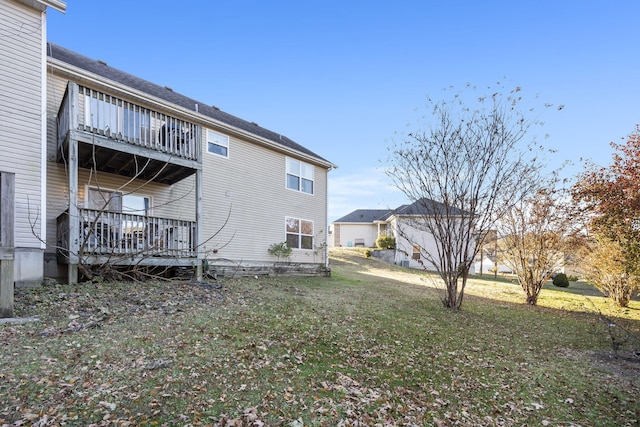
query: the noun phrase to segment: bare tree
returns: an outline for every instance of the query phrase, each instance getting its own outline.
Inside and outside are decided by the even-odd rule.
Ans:
[[[516,275],[519,283],[526,294],[526,302],[531,305],[536,305],[538,297],[543,285],[550,277],[552,273],[557,272],[563,267],[566,254],[571,253],[577,246],[580,239],[580,229],[574,225],[574,221],[570,210],[565,205],[566,198],[561,197],[561,193],[546,190],[540,190],[536,194],[520,201],[499,220],[499,229],[502,237],[499,241],[500,251],[503,256],[503,261]]]
[[[446,290],[442,300],[445,307],[458,310],[461,306],[468,274],[481,243],[482,231],[492,229],[495,221],[538,187],[540,172],[543,165],[539,157],[544,149],[535,144],[535,137],[527,145],[521,146],[531,127],[542,122],[526,118],[535,111],[523,105],[520,87],[507,92],[499,82],[496,88],[491,88],[488,96],[478,96],[476,87],[466,86],[472,97],[468,104],[461,93],[454,93],[450,99],[439,101],[428,98],[427,128],[409,133],[389,147],[389,163],[386,173],[410,201],[425,204],[425,209],[417,215],[416,226],[433,236],[438,253],[431,253],[422,248],[422,254],[443,280]]]

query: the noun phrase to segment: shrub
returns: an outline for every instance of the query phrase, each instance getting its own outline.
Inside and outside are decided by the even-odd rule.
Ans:
[[[372,255],[372,250],[370,248],[366,248],[368,249],[365,249],[364,253],[367,258],[371,257]]]
[[[567,278],[569,281],[570,282],[577,282],[579,279],[579,277],[574,275],[568,275]]]
[[[381,249],[395,249],[396,242],[394,237],[390,236],[381,236],[377,238],[375,242],[375,246]]]
[[[270,246],[268,250],[269,254],[273,255],[277,257],[278,261],[282,258],[286,259],[291,255],[292,249],[288,246],[286,242],[279,243],[275,243]]]
[[[553,285],[554,285],[558,287],[568,287],[569,285],[569,281],[567,277],[564,273],[558,273],[553,276]]]

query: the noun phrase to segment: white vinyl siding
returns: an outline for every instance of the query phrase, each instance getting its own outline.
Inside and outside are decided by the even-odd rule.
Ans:
[[[377,224],[367,223],[340,223],[340,229],[339,238],[333,244],[337,246],[348,247],[353,247],[358,239],[364,239],[364,243],[365,247],[373,247],[378,236],[378,228]]]
[[[314,240],[317,244],[325,241],[326,225],[326,210],[327,170],[313,165],[315,177],[315,198],[288,189],[282,184],[286,173],[286,155],[238,138],[231,137],[230,143],[233,147],[233,156],[228,159],[212,156],[203,156],[203,240],[211,239],[203,245],[210,259],[223,258],[247,262],[274,262],[267,250],[271,244],[284,242],[284,217],[306,218],[314,223]],[[299,250],[292,254],[291,261],[311,263],[324,261],[311,250]],[[218,253],[212,255],[211,250],[218,248]]]
[[[0,159],[0,171],[15,173],[15,247],[40,248],[41,244],[38,234],[40,230],[41,190],[42,127],[42,75],[43,71],[42,32],[42,16],[38,11],[11,0],[2,0],[0,4],[0,34],[2,38],[0,46],[0,115],[2,122],[0,129],[0,145],[2,152]]]

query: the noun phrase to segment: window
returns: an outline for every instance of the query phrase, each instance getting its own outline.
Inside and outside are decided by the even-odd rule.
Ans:
[[[286,241],[288,246],[293,249],[313,249],[313,222],[311,221],[288,217],[286,219]]]
[[[288,189],[299,191],[309,194],[313,194],[314,172],[314,167],[311,165],[291,158],[287,158],[286,168],[287,178],[286,183]]]
[[[229,138],[225,135],[220,134],[211,130],[207,130],[207,151],[214,154],[224,157],[228,157],[229,153]]]
[[[138,215],[149,215],[149,209],[150,201],[149,197],[139,196],[140,195],[127,194],[122,197],[122,213],[128,213]]]
[[[416,245],[417,246],[413,246],[412,255],[412,259],[415,260],[419,261],[421,256],[421,247]]]
[[[87,195],[87,207],[88,209],[120,212],[122,208],[122,193],[114,191],[94,188],[89,188]]]
[[[127,194],[123,195],[121,192],[94,188],[89,188],[87,195],[87,208],[91,209],[125,213],[137,215],[149,215],[150,199],[151,198],[132,194]]]

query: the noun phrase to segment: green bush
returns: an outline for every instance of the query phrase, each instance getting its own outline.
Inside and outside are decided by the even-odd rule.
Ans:
[[[577,282],[579,279],[579,277],[574,275],[568,275],[567,278],[569,281],[570,282]]]
[[[291,255],[292,249],[288,246],[286,242],[282,242],[280,243],[275,243],[271,245],[268,249],[269,254],[276,256],[279,260],[282,258],[286,259]]]
[[[372,250],[370,248],[366,248],[364,253],[367,258],[371,257],[372,255]]]
[[[558,273],[553,276],[553,285],[554,285],[558,287],[568,287],[569,285],[569,281],[567,277],[564,273]]]
[[[381,236],[376,239],[375,244],[376,247],[382,249],[395,249],[396,242],[394,237],[390,236]]]

